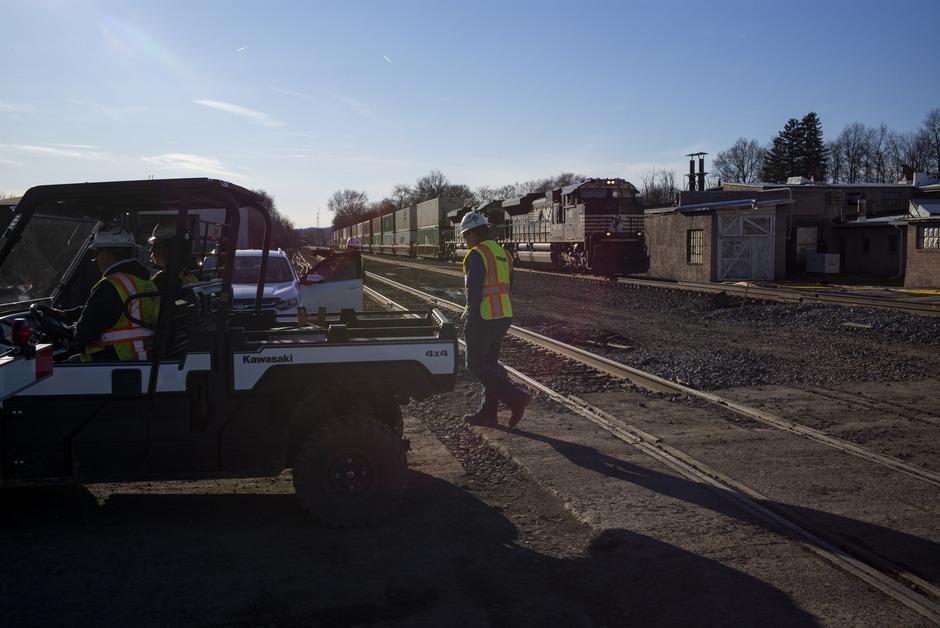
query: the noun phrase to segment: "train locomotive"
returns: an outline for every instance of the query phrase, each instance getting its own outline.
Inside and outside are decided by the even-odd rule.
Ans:
[[[564,187],[501,201],[492,201],[476,207],[465,207],[461,199],[439,198],[334,231],[333,245],[341,248],[350,236],[357,235],[365,252],[460,261],[467,249],[457,228],[462,217],[468,211],[478,211],[487,216],[493,237],[511,252],[519,265],[607,275],[646,272],[649,264],[645,248],[643,211],[637,189],[626,180],[593,178],[578,181]]]

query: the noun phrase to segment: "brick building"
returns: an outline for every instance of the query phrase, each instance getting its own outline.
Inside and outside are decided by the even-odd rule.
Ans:
[[[912,200],[909,205],[908,218],[905,287],[914,288],[940,288],[940,185],[933,185],[923,189],[925,197]]]

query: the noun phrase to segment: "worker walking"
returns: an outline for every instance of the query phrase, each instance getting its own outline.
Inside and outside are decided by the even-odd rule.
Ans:
[[[460,232],[470,249],[463,259],[463,269],[465,280],[466,305],[465,312],[466,369],[483,384],[483,399],[478,411],[463,418],[469,423],[476,425],[496,425],[498,404],[501,400],[513,411],[508,425],[513,428],[522,418],[531,396],[512,383],[498,363],[502,339],[510,328],[513,314],[511,302],[512,258],[490,235],[486,218],[477,212],[467,212],[461,221]]]

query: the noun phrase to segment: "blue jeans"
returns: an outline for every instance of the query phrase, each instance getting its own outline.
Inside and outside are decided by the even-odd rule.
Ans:
[[[487,320],[479,318],[467,318],[464,330],[466,345],[465,353],[467,370],[483,384],[483,397],[480,412],[495,415],[500,400],[511,407],[520,400],[522,393],[509,379],[504,370],[498,363],[502,340],[511,325],[511,318]]]

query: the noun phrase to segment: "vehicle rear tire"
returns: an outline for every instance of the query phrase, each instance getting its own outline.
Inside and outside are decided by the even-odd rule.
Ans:
[[[396,509],[405,489],[407,468],[405,454],[401,441],[390,429],[371,418],[358,416],[345,416],[327,420],[308,436],[294,463],[293,480],[295,491],[305,510],[318,520],[327,525],[339,527],[358,527],[373,524],[386,518]]]
[[[404,430],[403,417],[401,407],[396,404],[394,404],[383,413],[377,417],[383,424],[391,430],[394,435],[400,439],[403,437]]]

